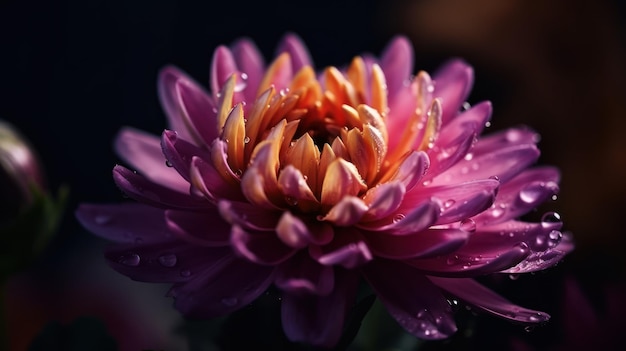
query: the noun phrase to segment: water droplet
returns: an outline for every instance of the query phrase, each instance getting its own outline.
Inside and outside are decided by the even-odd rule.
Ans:
[[[402,221],[405,217],[405,215],[403,214],[396,214],[393,218],[393,223],[396,223]]]
[[[554,201],[556,201],[558,197],[555,193],[554,195],[552,195],[551,199]]]
[[[554,230],[550,232],[548,236],[548,246],[552,248],[558,245],[562,239],[562,234],[560,231]]]
[[[171,168],[172,166],[173,168],[173,164],[168,160],[166,160],[165,163],[166,166]]]
[[[509,279],[514,280],[515,280],[519,279],[519,274],[509,274]]]
[[[242,72],[240,75],[240,78],[245,81],[246,80],[248,79],[248,75],[246,73]]]
[[[244,143],[246,144],[250,142],[250,137],[248,136],[247,135],[244,139]]]
[[[187,277],[191,276],[191,271],[186,269],[180,271],[180,275],[183,277]]]
[[[164,254],[160,256],[159,255],[158,260],[161,265],[165,267],[172,267],[176,265],[177,263],[177,256],[174,254]]]
[[[444,208],[446,208],[446,209],[451,207],[451,206],[455,204],[455,200],[451,199],[448,200],[443,203]]]
[[[427,309],[422,309],[424,310],[420,310],[417,314],[417,318],[419,319],[422,319],[428,311]]]
[[[468,102],[464,102],[462,105],[462,110],[465,111],[469,110],[471,108],[471,104]]]
[[[471,153],[467,153],[464,157],[465,160],[469,161],[473,159],[473,154]]]
[[[285,199],[286,203],[292,206],[296,206],[298,204],[298,200],[295,198],[290,196],[286,196]]]
[[[237,169],[234,173],[237,177],[241,177],[243,173],[244,172],[240,169]]]
[[[455,265],[459,261],[459,257],[458,255],[454,255],[447,258],[446,263],[449,265]]]
[[[491,126],[491,122],[490,121],[486,121],[488,122],[485,122],[485,127],[487,128]]]
[[[534,330],[534,326],[525,326],[524,329],[525,332],[529,333],[533,331]]]
[[[235,306],[238,302],[238,299],[235,297],[226,297],[221,300],[221,303],[226,306],[231,307]]]
[[[548,228],[546,227],[551,227],[553,224],[562,222],[561,218],[559,214],[555,212],[547,212],[542,216],[541,221],[542,226]]]
[[[141,260],[139,255],[135,253],[129,253],[121,256],[118,261],[120,263],[129,266],[138,266]]]
[[[532,204],[536,202],[540,199],[543,194],[544,184],[538,183],[531,183],[526,186],[520,191],[519,196],[520,200],[527,204]]]
[[[491,214],[493,218],[497,218],[501,217],[504,213],[504,208],[503,208],[499,206],[497,207],[496,207],[491,210]]]
[[[99,225],[105,225],[111,222],[112,218],[110,216],[106,215],[96,215],[94,219],[95,223]]]
[[[472,233],[476,231],[476,224],[474,220],[470,218],[461,220],[459,228],[464,231]]]

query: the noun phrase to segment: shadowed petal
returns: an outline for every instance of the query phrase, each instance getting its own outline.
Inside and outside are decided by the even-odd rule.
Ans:
[[[216,211],[193,212],[173,210],[167,210],[165,213],[166,224],[168,228],[180,238],[192,244],[209,247],[222,246],[226,246],[229,244],[231,227],[229,223],[225,222]]]
[[[334,267],[322,265],[311,259],[307,253],[302,252],[295,255],[278,269],[275,281],[276,286],[289,293],[301,296],[311,294],[323,296],[329,295],[333,290],[335,286],[335,282]]]
[[[230,223],[239,225],[247,229],[263,231],[275,231],[281,212],[268,210],[264,208],[256,206],[246,202],[241,202],[221,200],[218,204],[218,208],[223,218]]]
[[[326,245],[320,246],[313,245],[309,246],[309,252],[312,258],[323,265],[339,265],[348,269],[352,269],[371,261],[373,257],[362,235],[359,231],[348,227],[341,231],[341,235],[337,235],[334,240]]]
[[[182,139],[178,136],[177,132],[173,131],[165,130],[162,135],[161,141],[161,145],[163,153],[167,159],[168,164],[172,166],[183,178],[189,182],[191,181],[190,172],[192,159],[191,155],[197,156],[207,160],[211,158],[206,150],[198,148],[198,147]]]
[[[443,127],[439,135],[437,142],[443,145],[449,144],[457,135],[462,134],[462,131],[468,129],[474,130],[477,135],[481,133],[485,126],[486,122],[490,119],[492,112],[492,104],[488,101],[484,101],[459,114],[456,118],[452,119],[448,124]]]
[[[160,283],[173,283],[184,282],[192,279],[191,272],[203,271],[213,265],[226,255],[232,255],[232,251],[228,248],[207,248],[190,245],[181,241],[173,241],[139,246],[135,244],[127,245],[117,245],[106,250],[105,255],[110,266],[117,271],[137,281]]]
[[[558,242],[555,247],[550,247],[542,251],[533,252],[525,259],[514,267],[501,271],[504,273],[528,273],[543,270],[553,266],[560,262],[564,256],[571,252],[574,248],[573,239],[569,233],[561,233],[557,231],[552,231],[545,240],[549,241]]]
[[[129,127],[124,127],[118,133],[115,139],[114,146],[117,153],[124,161],[128,163],[149,179],[157,183],[182,193],[188,193],[189,189],[189,185],[179,173],[174,169],[166,166],[166,159],[162,151],[159,138],[145,132]]]
[[[116,184],[126,195],[138,201],[154,206],[164,208],[171,207],[183,209],[201,209],[211,205],[210,203],[191,197],[187,194],[183,194],[150,181],[141,175],[133,172],[122,166],[116,165],[113,170],[113,177]]]
[[[539,323],[547,321],[550,317],[547,313],[541,312],[524,308],[514,304],[472,279],[429,277],[433,283],[469,304],[479,309],[499,317],[522,323],[529,324]]]
[[[405,260],[405,262],[429,275],[433,275],[451,277],[473,277],[486,274],[496,273],[514,266],[529,256],[530,252],[527,244],[523,243],[519,243],[500,251],[480,254],[465,254],[458,250],[457,252],[432,258],[416,259]]]
[[[381,259],[373,262],[364,268],[364,276],[388,311],[402,327],[415,336],[425,339],[442,339],[450,336],[457,330],[449,304],[438,288],[431,283],[422,273],[409,266],[399,262],[390,261]]]
[[[175,236],[167,227],[165,221],[165,212],[164,210],[137,203],[121,203],[119,204],[81,204],[76,211],[75,215],[81,224],[88,230],[99,237],[119,243],[135,243],[139,241],[147,244],[167,241],[171,241]]]
[[[273,268],[253,264],[243,260],[233,258],[232,254],[228,254],[211,266],[201,271],[192,271],[188,273],[194,277],[184,284],[176,284],[167,294],[175,298],[175,307],[182,313],[188,317],[209,318],[227,314],[246,306],[253,301],[269,287],[273,280]]]
[[[493,151],[517,145],[532,144],[536,144],[539,140],[539,135],[535,132],[527,127],[522,126],[517,128],[512,128],[494,133],[480,138],[474,146],[472,150],[473,155],[477,156],[493,152]]]
[[[237,201],[241,201],[245,200],[240,187],[228,182],[224,180],[215,167],[210,163],[197,156],[193,156],[192,159],[190,171],[190,182],[194,187],[215,203],[220,199],[225,199]]]
[[[288,259],[296,253],[296,250],[286,245],[278,239],[275,233],[271,232],[249,232],[237,225],[233,225],[231,232],[231,244],[234,250],[241,256],[254,263],[262,265],[276,265]]]
[[[282,324],[287,338],[294,342],[304,342],[315,345],[329,348],[335,346],[341,336],[347,312],[354,302],[358,280],[358,275],[337,268],[335,275],[335,287],[329,296],[284,294],[281,308]]]

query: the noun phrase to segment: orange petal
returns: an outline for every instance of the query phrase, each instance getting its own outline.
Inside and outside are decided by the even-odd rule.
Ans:
[[[340,158],[337,158],[329,164],[323,181],[321,196],[321,204],[329,208],[340,201],[344,197],[348,195],[356,196],[362,191],[366,190],[367,186],[363,181],[356,168],[353,164]]]

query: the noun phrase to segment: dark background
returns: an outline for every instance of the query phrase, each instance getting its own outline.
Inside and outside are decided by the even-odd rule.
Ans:
[[[328,65],[338,65],[365,51],[378,54],[393,35],[405,34],[414,42],[417,69],[433,70],[445,59],[459,55],[475,67],[475,85],[469,102],[492,100],[494,108],[491,131],[522,123],[532,126],[542,135],[540,163],[557,165],[563,172],[561,195],[549,207],[559,211],[577,243],[577,250],[555,269],[506,284],[515,302],[528,301],[556,316],[549,328],[524,334],[504,326],[523,347],[554,350],[562,346],[566,328],[560,307],[573,277],[598,316],[602,330],[582,332],[590,340],[611,338],[605,335],[623,323],[611,314],[616,308],[606,294],[625,297],[623,212],[626,206],[626,89],[624,4],[616,0],[576,2],[557,0],[548,2],[516,0],[496,2],[486,0],[400,1],[220,1],[69,1],[1,1],[0,8],[0,118],[9,121],[28,137],[42,159],[51,192],[66,183],[71,191],[67,212],[56,239],[43,257],[13,279],[8,300],[14,350],[21,350],[49,321],[65,324],[84,314],[101,318],[122,349],[155,348],[176,349],[185,344],[182,339],[165,335],[180,320],[163,294],[167,288],[132,282],[109,271],[99,254],[104,243],[82,229],[72,215],[79,202],[114,202],[122,198],[111,177],[111,169],[119,160],[112,150],[112,141],[120,126],[131,125],[159,135],[166,123],[156,97],[157,70],[169,63],[178,66],[200,82],[208,82],[209,66],[214,48],[243,36],[251,37],[269,61],[280,38],[288,31],[297,33],[306,42],[318,69]]]

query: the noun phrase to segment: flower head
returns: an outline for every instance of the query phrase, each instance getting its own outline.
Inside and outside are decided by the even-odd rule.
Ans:
[[[536,133],[524,127],[479,137],[493,110],[488,102],[465,106],[473,78],[472,68],[459,59],[448,62],[432,77],[424,71],[413,76],[413,49],[405,37],[394,38],[379,59],[369,55],[355,57],[347,67],[329,67],[317,72],[304,45],[295,35],[286,35],[275,58],[267,67],[253,43],[246,39],[215,49],[209,91],[175,67],[163,68],[159,80],[159,95],[170,125],[159,138],[131,128],[122,129],[116,141],[117,153],[139,173],[119,165],[112,170],[116,184],[136,202],[110,205],[81,205],[76,214],[84,226],[98,235],[118,243],[105,254],[115,270],[140,281],[173,283],[169,294],[175,298],[175,306],[186,315],[208,317],[225,314],[248,305],[272,284],[282,291],[282,324],[288,338],[330,347],[338,341],[347,311],[353,305],[358,281],[363,276],[398,323],[418,338],[443,339],[457,330],[446,296],[452,295],[486,312],[521,323],[537,323],[549,319],[547,314],[516,306],[471,278],[496,272],[519,273],[537,271],[556,264],[572,247],[569,237],[560,232],[562,223],[553,213],[537,224],[516,219],[558,192],[559,172],[552,167],[528,168],[539,158]]]

